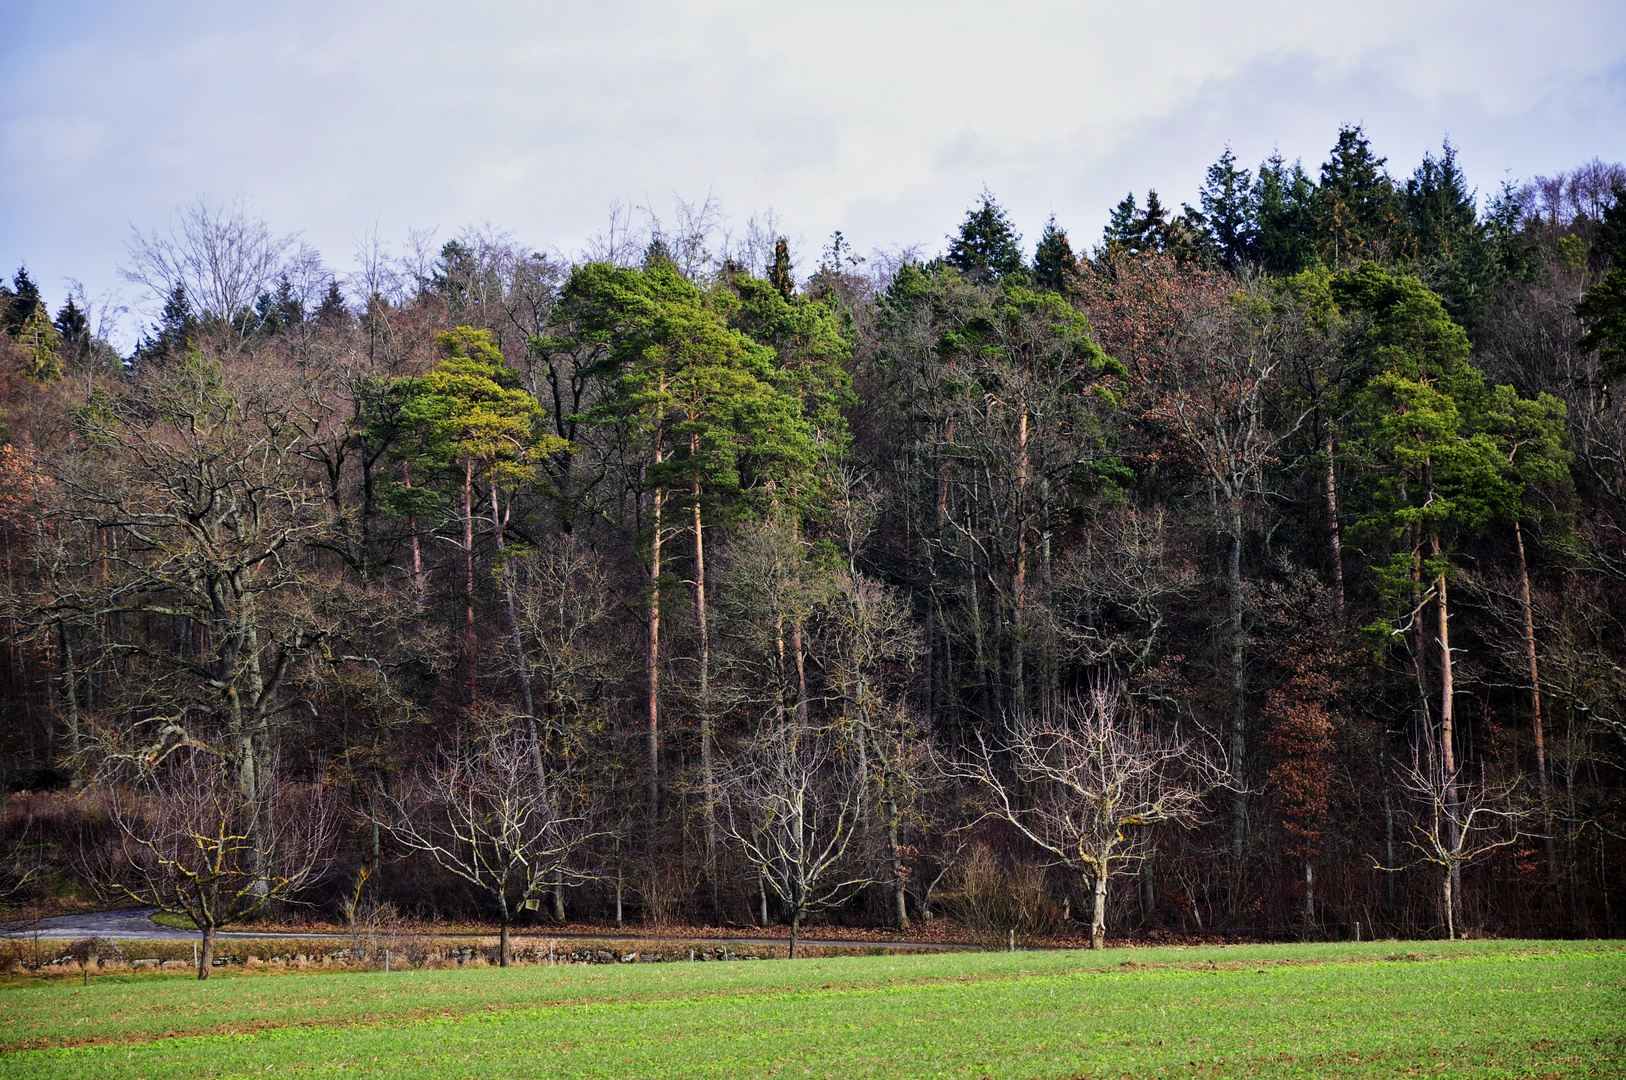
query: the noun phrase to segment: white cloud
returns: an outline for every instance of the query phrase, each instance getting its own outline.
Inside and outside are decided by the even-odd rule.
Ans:
[[[1157,186],[1170,201],[1193,197],[1203,169],[1229,140],[1249,164],[1275,147],[1316,164],[1342,122],[1362,121],[1395,172],[1405,172],[1448,131],[1479,186],[1600,157],[1626,158],[1626,7],[1603,3],[1005,3],[971,2],[811,3],[399,4],[328,1],[276,5],[61,3],[28,9],[0,48],[0,260],[26,260],[49,289],[65,275],[110,285],[130,223],[150,228],[198,193],[251,197],[279,230],[300,229],[338,264],[371,223],[399,238],[411,226],[497,222],[533,244],[571,249],[600,228],[612,198],[659,204],[713,191],[740,223],[751,210],[775,206],[811,251],[836,227],[862,245],[940,241],[985,182],[1008,204],[1031,240],[1051,210],[1087,244],[1123,191]]]

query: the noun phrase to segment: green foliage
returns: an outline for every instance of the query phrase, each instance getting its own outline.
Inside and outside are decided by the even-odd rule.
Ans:
[[[639,271],[596,262],[577,269],[566,286],[561,304],[576,320],[580,342],[604,348],[600,373],[612,381],[612,393],[592,411],[592,420],[615,427],[630,442],[661,451],[661,462],[649,461],[648,482],[675,488],[689,487],[697,478],[710,496],[728,506],[788,499],[806,490],[805,480],[817,461],[813,424],[839,407],[842,386],[831,374],[829,360],[845,346],[829,333],[828,310],[808,301],[788,301],[765,281],[748,287],[751,304],[728,300],[726,308],[744,310],[778,333],[809,362],[798,371],[780,371],[777,352],[729,325],[724,311],[667,261],[658,261]]]
[[[968,211],[957,235],[951,236],[946,261],[967,276],[996,279],[1022,271],[1024,263],[1020,246],[1020,238],[1004,209],[998,205],[991,192],[984,189],[977,206]]]
[[[1297,273],[1317,262],[1316,244],[1317,196],[1315,184],[1298,161],[1289,167],[1280,154],[1274,154],[1259,168],[1254,184],[1252,200],[1257,217],[1253,250],[1256,261],[1267,271],[1285,276]]]
[[[1201,193],[1201,203],[1218,259],[1227,268],[1234,269],[1254,257],[1258,231],[1255,207],[1256,195],[1252,186],[1250,170],[1237,168],[1234,154],[1228,145],[1219,160],[1209,167]]]
[[[1386,159],[1375,155],[1361,125],[1342,127],[1328,160],[1322,165],[1318,193],[1320,254],[1334,266],[1390,253],[1399,235],[1399,200],[1393,183],[1383,169]]]
[[[19,336],[24,326],[33,316],[42,303],[38,288],[24,267],[19,267],[14,276],[11,289],[6,291],[0,285],[0,328],[7,334],[15,338]]]
[[[1600,224],[1595,249],[1600,257],[1609,261],[1613,268],[1590,289],[1574,310],[1586,330],[1578,343],[1583,350],[1596,350],[1600,360],[1600,375],[1604,381],[1611,382],[1626,377],[1626,192],[1618,192]]]
[[[781,236],[776,239],[772,264],[768,271],[767,280],[779,293],[787,301],[791,296],[795,288],[794,270],[789,254],[787,238]]]
[[[1071,248],[1066,232],[1059,227],[1053,215],[1048,220],[1037,245],[1032,270],[1034,282],[1042,288],[1058,291],[1067,289],[1078,272],[1077,258]]]
[[[65,374],[61,334],[49,319],[43,303],[36,301],[33,311],[23,323],[16,336],[20,344],[27,350],[28,356],[23,369],[25,376],[37,382],[54,382]]]
[[[481,463],[494,481],[516,482],[534,477],[537,457],[565,450],[564,439],[535,432],[541,406],[522,388],[518,373],[509,368],[488,332],[465,326],[438,334],[436,340],[444,359],[427,374],[401,381],[405,400],[400,412],[400,426],[410,438],[403,451],[414,459],[439,467]]]

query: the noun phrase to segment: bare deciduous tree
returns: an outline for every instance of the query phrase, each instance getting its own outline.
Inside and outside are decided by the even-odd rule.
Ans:
[[[438,763],[407,780],[400,794],[382,799],[379,824],[402,847],[429,855],[440,867],[476,888],[496,906],[500,921],[500,966],[509,966],[509,929],[519,911],[535,907],[539,893],[558,879],[582,880],[586,873],[569,865],[570,856],[597,834],[560,777],[542,770],[527,733],[494,731],[442,752]]]
[[[791,923],[789,956],[793,959],[801,926],[809,913],[841,904],[874,880],[853,858],[866,796],[866,785],[853,748],[843,744],[833,730],[792,723],[765,729],[724,773],[719,787],[725,833],[740,849],[767,887],[789,908]]]
[[[993,749],[980,739],[973,757],[957,769],[961,775],[982,785],[991,800],[990,816],[1005,820],[1061,865],[1079,874],[1093,890],[1092,949],[1104,948],[1107,885],[1119,864],[1145,858],[1151,825],[1194,818],[1203,795],[1222,785],[1223,766],[1191,740],[1155,731],[1131,714],[1116,691],[1098,686],[1083,700],[1073,702],[1054,722],[1031,718],[1008,724],[1002,746]]]
[[[1460,899],[1457,886],[1464,866],[1514,842],[1522,835],[1518,827],[1526,812],[1514,802],[1519,780],[1500,781],[1482,777],[1476,782],[1448,776],[1440,764],[1416,760],[1400,774],[1400,785],[1414,800],[1409,812],[1410,834],[1405,842],[1419,854],[1418,862],[1432,863],[1441,869],[1441,910],[1449,939],[1456,939]],[[1408,867],[1379,867],[1392,872]]]
[[[241,317],[251,311],[261,294],[270,291],[283,265],[284,256],[294,244],[295,236],[275,237],[264,220],[252,217],[248,205],[239,200],[228,206],[202,198],[180,209],[167,234],[135,230],[127,246],[129,265],[120,270],[126,281],[146,287],[160,302],[170,297],[178,287],[201,314],[236,328]],[[308,257],[296,261],[308,264]]]
[[[246,794],[231,760],[197,746],[172,754],[137,782],[107,788],[107,812],[113,828],[109,842],[86,853],[88,875],[108,892],[191,920],[202,934],[198,979],[209,978],[217,930],[295,897],[327,862],[340,833],[334,801],[323,783],[294,783],[272,771],[262,775],[257,793]]]

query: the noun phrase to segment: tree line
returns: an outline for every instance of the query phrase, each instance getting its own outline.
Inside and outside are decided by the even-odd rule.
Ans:
[[[811,916],[904,926],[945,912],[992,933],[1035,933],[1077,918],[1092,932],[1331,936],[1616,933],[1621,873],[1626,456],[1626,169],[1597,162],[1480,198],[1447,146],[1398,180],[1359,128],[1345,128],[1318,173],[1275,156],[1250,171],[1227,150],[1180,212],[1128,195],[1087,252],[1052,217],[1028,257],[1008,213],[985,190],[937,257],[912,249],[860,258],[839,232],[806,274],[771,219],[730,237],[710,202],[636,227],[625,217],[580,258],[546,256],[487,229],[397,257],[371,241],[345,279],[238,207],[195,204],[168,233],[133,234],[125,274],[164,306],[133,352],[121,356],[80,296],[51,316],[25,269],[4,293],[0,527],[5,537],[3,755],[10,790],[60,792],[31,842],[20,795],[8,820],[14,893],[55,876],[182,911],[207,932],[283,902],[371,897],[423,915],[477,911],[502,923],[582,918],[802,925]]]

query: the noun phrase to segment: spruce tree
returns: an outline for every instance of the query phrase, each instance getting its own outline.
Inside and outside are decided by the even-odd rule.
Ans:
[[[1220,263],[1231,270],[1253,258],[1257,229],[1252,175],[1248,169],[1238,169],[1233,151],[1227,146],[1219,160],[1209,167],[1200,197],[1209,235]]]
[[[1078,264],[1065,231],[1059,228],[1053,214],[1047,222],[1036,247],[1032,271],[1035,283],[1042,288],[1059,291],[1066,289],[1078,272]]]
[[[949,237],[951,241],[945,260],[970,278],[997,279],[1022,270],[1024,262],[1019,244],[1020,240],[1006,212],[997,202],[991,192],[984,188],[978,205],[968,212],[957,235]]]

